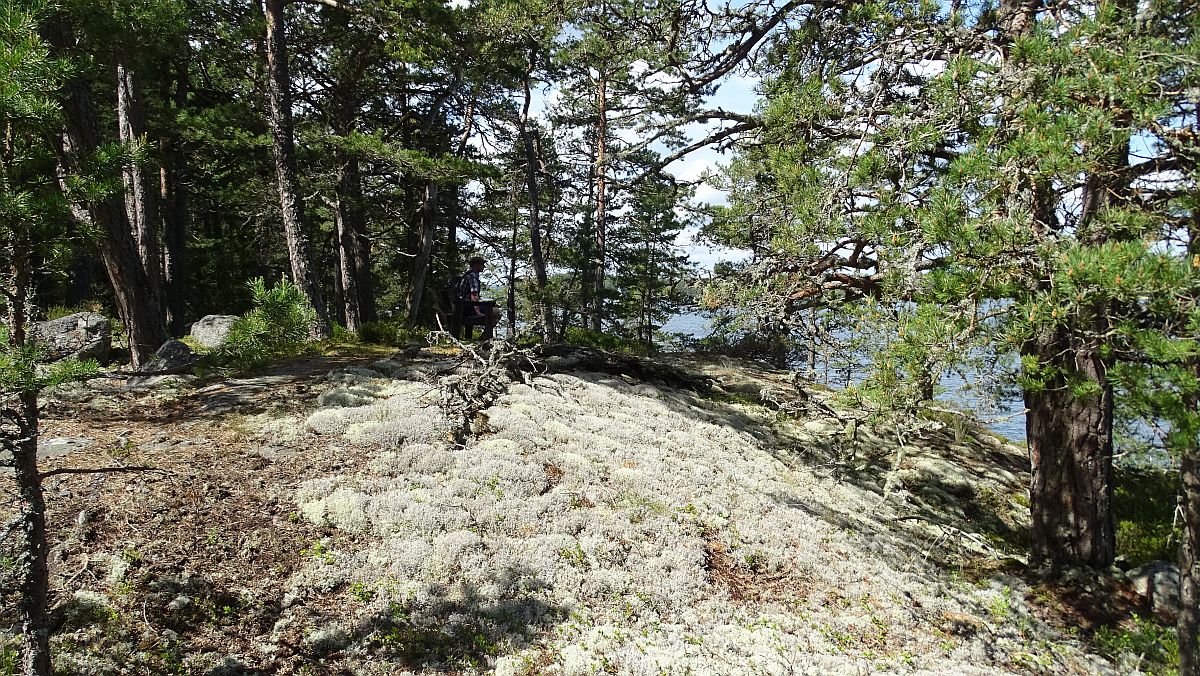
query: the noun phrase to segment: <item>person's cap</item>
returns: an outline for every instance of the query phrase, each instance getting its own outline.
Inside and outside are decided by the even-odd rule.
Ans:
[[[483,264],[487,262],[483,257],[475,256],[470,259],[469,262],[471,264]]]

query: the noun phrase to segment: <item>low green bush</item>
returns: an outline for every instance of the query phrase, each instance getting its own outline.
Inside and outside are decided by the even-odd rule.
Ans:
[[[316,314],[301,291],[283,277],[275,287],[268,288],[262,278],[255,278],[248,283],[255,306],[233,324],[227,341],[217,355],[221,363],[244,369],[260,365],[275,358],[293,356],[307,350]]]
[[[1116,523],[1116,551],[1135,566],[1159,560],[1175,561],[1182,533],[1175,522],[1178,490],[1180,484],[1178,471],[1141,468],[1119,467],[1114,472],[1113,510]]]
[[[638,341],[626,339],[615,335],[572,326],[566,328],[563,337],[564,342],[581,347],[590,347],[615,352],[644,355],[651,351],[652,347]]]
[[[1140,657],[1139,669],[1144,673],[1159,675],[1177,674],[1180,661],[1179,648],[1174,627],[1160,625],[1151,619],[1144,619],[1135,615],[1128,621],[1114,627],[1099,627],[1094,636],[1094,640],[1101,653],[1115,660],[1123,654],[1131,654]]]
[[[423,328],[406,326],[403,317],[390,320],[367,322],[362,325],[359,332],[359,339],[366,343],[397,347],[401,347],[411,343],[424,341],[428,331]]]

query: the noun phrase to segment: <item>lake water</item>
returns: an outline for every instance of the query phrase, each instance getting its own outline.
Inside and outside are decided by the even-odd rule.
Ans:
[[[980,392],[984,377],[974,378],[969,371],[966,378],[954,372],[944,376],[939,384],[944,391],[937,395],[936,400],[953,408],[972,413],[993,431],[1015,442],[1025,442],[1025,419],[1023,402],[1019,396],[1009,395],[995,399]],[[712,329],[709,319],[700,313],[691,312],[674,315],[661,329],[665,332],[682,334],[689,337],[702,338],[710,334]],[[848,379],[844,369],[839,373],[827,371],[819,366],[816,380],[834,387],[844,387],[848,381],[854,382],[860,376],[850,372]]]

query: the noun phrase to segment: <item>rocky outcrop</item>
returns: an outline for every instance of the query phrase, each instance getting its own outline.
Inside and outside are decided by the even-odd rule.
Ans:
[[[178,340],[170,340],[163,344],[156,352],[152,359],[137,370],[136,374],[129,378],[128,385],[138,387],[152,386],[171,376],[187,373],[197,362],[199,358],[188,345]]]
[[[51,361],[73,358],[82,360],[95,359],[102,362],[108,359],[111,348],[111,322],[103,315],[91,312],[81,312],[56,319],[35,324],[34,329],[34,339],[45,348],[45,357]]]
[[[207,315],[194,323],[191,328],[190,335],[193,340],[203,347],[213,349],[221,347],[227,340],[232,327],[239,317],[232,315]]]

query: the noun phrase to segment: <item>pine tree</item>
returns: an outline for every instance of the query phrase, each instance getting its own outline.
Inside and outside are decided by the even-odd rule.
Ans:
[[[676,241],[686,224],[678,215],[677,208],[685,195],[682,189],[666,181],[654,182],[647,180],[634,189],[630,207],[626,214],[617,218],[612,236],[614,267],[614,285],[617,290],[616,313],[631,323],[631,337],[648,347],[652,345],[657,331],[667,319],[678,311],[678,299],[675,291],[689,269],[687,258],[678,251]]]
[[[1190,108],[1183,93],[1195,77],[1194,9],[1163,2],[1141,17],[1120,1],[1043,13],[1027,3],[1007,3],[978,11],[915,2],[824,11],[779,41],[760,138],[743,152],[728,174],[733,202],[709,230],[719,240],[755,248],[758,260],[724,294],[731,303],[759,292],[767,299],[758,308],[798,319],[810,308],[866,301],[964,309],[971,332],[990,331],[998,351],[1019,352],[1034,480],[1031,491],[1033,562],[1052,570],[1079,566],[1106,567],[1114,556],[1111,486],[1114,365],[1144,356],[1136,342],[1123,335],[1162,290],[1196,283],[1172,241],[1187,191],[1154,182],[1154,177],[1184,160],[1174,143]],[[1148,139],[1146,161],[1129,163],[1134,138]],[[940,338],[928,332],[913,339],[931,345]]]
[[[0,260],[4,266],[3,301],[7,314],[0,351],[0,446],[9,453],[18,497],[16,522],[21,671],[27,675],[48,676],[52,673],[49,643],[50,625],[47,609],[49,578],[47,561],[46,520],[41,473],[37,466],[39,424],[37,395],[42,388],[94,369],[95,364],[62,363],[49,368],[39,363],[39,349],[29,332],[34,311],[32,303],[38,283],[53,272],[54,263],[68,244],[63,226],[67,219],[68,207],[57,183],[56,155],[48,140],[56,133],[63,114],[57,99],[68,72],[64,62],[52,57],[49,48],[37,33],[40,7],[7,3],[0,8],[0,82],[0,166]],[[76,188],[86,186],[82,177],[72,176]]]

